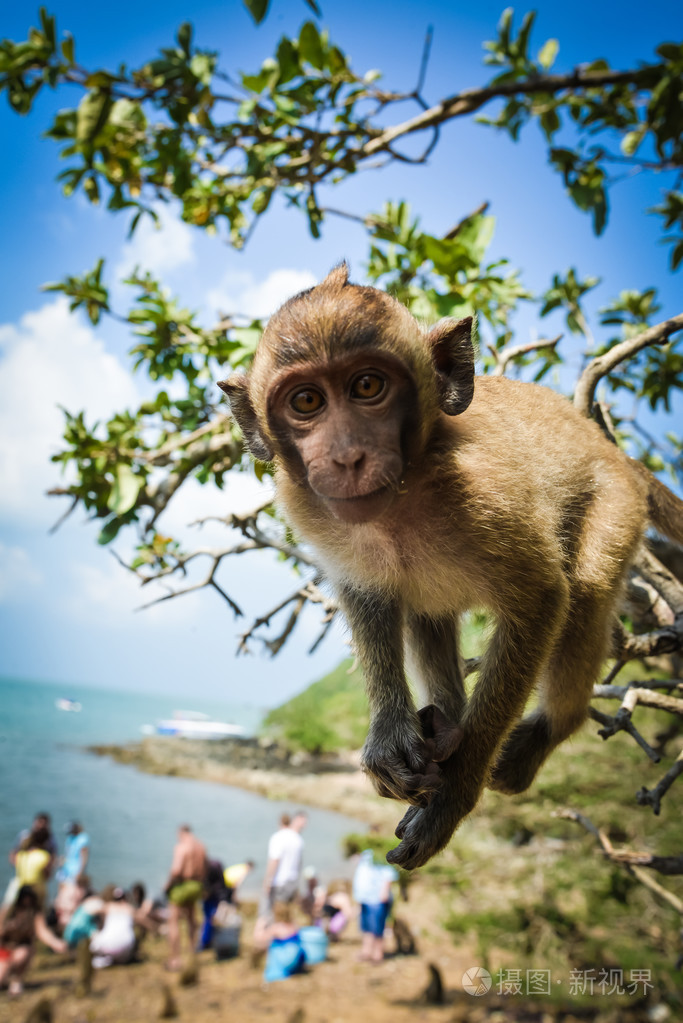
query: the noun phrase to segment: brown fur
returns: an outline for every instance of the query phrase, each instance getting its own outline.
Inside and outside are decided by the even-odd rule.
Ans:
[[[372,721],[362,760],[379,793],[413,803],[396,830],[402,842],[388,857],[408,869],[419,866],[446,844],[456,826],[474,807],[486,783],[507,792],[523,792],[550,751],[583,723],[593,683],[608,652],[612,618],[648,518],[672,538],[683,538],[683,504],[645,470],[628,459],[562,397],[540,386],[474,375],[470,321],[443,321],[426,333],[399,303],[377,290],[350,285],[343,266],[315,288],[287,302],[268,324],[249,377],[233,377],[222,385],[255,455],[274,459],[278,500],[291,526],[314,547],[349,622],[367,685]],[[469,608],[485,608],[497,622],[472,695],[466,700],[457,638],[459,616]],[[404,642],[431,706],[417,715],[404,674]],[[541,692],[537,711],[520,720],[533,685]]]

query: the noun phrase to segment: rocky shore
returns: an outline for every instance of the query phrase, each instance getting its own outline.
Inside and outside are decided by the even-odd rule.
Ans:
[[[395,826],[396,806],[377,796],[359,766],[359,753],[321,754],[293,753],[278,743],[268,739],[238,738],[211,741],[162,736],[151,736],[127,745],[100,745],[88,747],[89,752],[110,758],[151,774],[196,778],[242,788],[272,799],[286,800],[337,812],[365,821],[370,826],[382,829]]]

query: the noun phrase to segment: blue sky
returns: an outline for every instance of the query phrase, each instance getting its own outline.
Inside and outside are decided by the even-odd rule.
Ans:
[[[56,145],[40,137],[55,110],[78,101],[68,89],[41,97],[30,117],[18,119],[2,97],[0,116],[4,158],[0,164],[2,231],[0,310],[0,674],[217,697],[270,705],[280,702],[334,665],[345,650],[341,631],[329,638],[313,658],[304,652],[318,631],[315,612],[306,617],[300,635],[278,659],[233,657],[239,628],[220,600],[207,592],[136,613],[141,597],[135,583],[95,541],[96,530],[76,513],[54,537],[46,532],[64,507],[43,492],[58,480],[48,456],[59,446],[61,419],[57,404],[99,418],[139,401],[147,384],[128,372],[129,335],[113,322],[95,329],[78,316],[70,317],[58,297],[40,292],[42,283],[91,268],[105,254],[115,304],[124,298],[115,281],[137,262],[151,268],[210,324],[220,308],[265,314],[290,293],[318,279],[342,257],[350,261],[355,279],[361,279],[367,252],[363,231],[345,220],[329,219],[320,242],[312,241],[302,218],[276,204],[258,227],[246,250],[241,253],[178,222],[169,208],[162,233],[145,227],[127,242],[127,219],[62,196],[54,178],[61,168]],[[622,181],[612,192],[610,221],[604,238],[595,239],[588,218],[569,205],[560,180],[546,165],[544,143],[535,127],[528,128],[517,145],[488,129],[460,121],[446,127],[429,165],[359,174],[327,198],[330,204],[362,214],[379,209],[384,199],[407,199],[427,229],[442,233],[486,199],[498,221],[491,256],[508,256],[532,291],[547,288],[552,273],[574,266],[581,275],[597,274],[604,280],[588,307],[596,310],[623,288],[659,287],[664,316],[680,312],[681,278],[668,275],[666,249],[658,243],[659,223],[642,212],[658,201],[660,182],[643,176]],[[481,66],[483,40],[493,37],[503,3],[322,2],[322,23],[349,54],[356,70],[382,69],[388,87],[405,90],[415,83],[426,26],[434,26],[434,41],[425,90],[428,101],[483,83],[491,72]],[[123,0],[113,8],[60,0],[47,7],[76,38],[77,58],[88,67],[139,64],[171,41],[182,20],[193,20],[198,45],[221,50],[223,67],[254,71],[273,51],[280,33],[295,34],[309,13],[302,0],[273,0],[270,18],[257,29],[239,1],[136,4]],[[559,3],[540,0],[533,42],[536,49],[550,36],[560,40],[556,71],[602,56],[617,68],[652,59],[655,44],[682,36],[679,2]],[[229,590],[256,615],[295,585],[288,572],[264,555],[232,565]],[[243,477],[221,494],[197,486],[188,490],[161,525],[182,534],[189,521],[252,503],[255,491]],[[18,40],[37,19],[37,9],[18,3],[3,11],[1,34]],[[220,534],[205,532],[198,541],[207,545]],[[551,332],[552,322],[525,325]]]

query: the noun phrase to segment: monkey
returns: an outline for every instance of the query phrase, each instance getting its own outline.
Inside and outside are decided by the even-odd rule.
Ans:
[[[420,866],[447,844],[457,826],[474,808],[486,786],[511,794],[526,791],[549,753],[585,721],[594,682],[611,648],[612,623],[628,570],[639,548],[648,519],[672,540],[683,543],[683,503],[639,463],[627,457],[564,397],[540,385],[476,374],[472,318],[440,320],[428,330],[396,299],[376,288],[350,283],[344,262],[316,286],[289,299],[268,321],[248,373],[235,373],[220,384],[254,458],[273,464],[277,500],[291,529],[312,546],[349,626],[366,687],[371,718],[361,764],[379,793],[410,804],[395,832],[401,842],[386,858],[408,870]],[[458,622],[468,609],[486,610],[495,625],[470,695],[466,695]],[[427,705],[417,712],[406,675],[407,663]],[[537,689],[538,706],[523,717],[527,699]]]

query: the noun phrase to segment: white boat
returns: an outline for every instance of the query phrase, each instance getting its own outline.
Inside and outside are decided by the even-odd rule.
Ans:
[[[176,736],[185,738],[215,740],[226,738],[243,736],[245,732],[243,727],[233,723],[223,722],[212,719],[209,715],[198,712],[175,710],[172,718],[159,720],[155,725],[142,725],[143,734]]]
[[[60,697],[55,700],[55,705],[59,710],[74,712],[80,712],[82,708],[81,703],[70,698]]]

